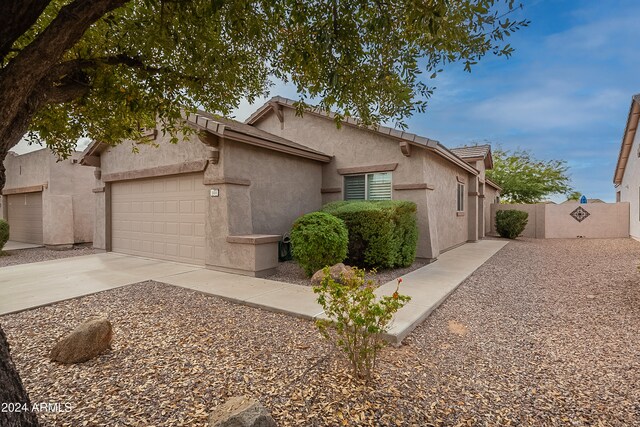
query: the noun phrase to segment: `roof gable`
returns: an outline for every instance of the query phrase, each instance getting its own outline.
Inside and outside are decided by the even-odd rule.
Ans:
[[[358,120],[351,117],[347,117],[341,122],[346,125],[356,127],[362,130],[384,135],[405,143],[420,147],[425,148],[436,153],[443,158],[472,174],[477,175],[481,172],[456,155],[442,144],[437,141],[411,133],[397,130],[386,126],[374,126],[366,127]],[[275,96],[268,101],[254,112],[244,123],[253,126],[261,120],[269,115],[272,111],[277,114],[279,108],[285,107],[292,109],[296,109],[296,101],[278,96]],[[312,108],[306,111],[316,116],[329,120],[335,120],[337,114],[330,112],[328,113],[322,110],[316,108]]]
[[[484,144],[482,145],[466,146],[454,148],[450,150],[459,157],[467,161],[478,160],[483,160],[485,164],[485,169],[493,169],[493,161],[491,151],[491,144]]]

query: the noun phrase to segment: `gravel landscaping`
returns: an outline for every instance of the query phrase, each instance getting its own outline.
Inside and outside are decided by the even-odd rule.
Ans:
[[[72,249],[64,250],[54,250],[43,247],[27,249],[11,250],[3,251],[0,255],[0,267],[52,260],[98,253],[103,252],[86,245],[76,245]]]
[[[311,280],[306,275],[303,269],[294,261],[287,261],[285,262],[279,262],[276,273],[270,276],[265,277],[266,279],[301,285],[307,286],[311,286]],[[401,268],[385,270],[381,270],[375,274],[371,273],[367,273],[365,277],[376,281],[381,284],[387,283],[428,264],[427,260],[417,260],[410,266],[405,268]]]
[[[38,414],[45,426],[118,425],[205,426],[209,410],[234,395],[246,394],[261,400],[280,426],[390,425],[443,426],[628,426],[640,424],[640,277],[640,244],[630,239],[584,240],[522,240],[507,245],[472,275],[398,348],[385,348],[379,363],[379,373],[371,387],[351,378],[339,354],[321,339],[311,322],[232,303],[191,291],[153,282],[137,284],[0,318],[12,347],[15,362],[33,401],[71,403],[71,412]],[[107,314],[115,327],[113,351],[82,365],[62,366],[49,362],[46,355],[57,339],[95,312]]]

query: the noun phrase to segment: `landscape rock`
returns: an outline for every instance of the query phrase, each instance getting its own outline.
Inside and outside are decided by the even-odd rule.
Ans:
[[[66,364],[72,364],[85,362],[105,352],[110,346],[113,336],[112,325],[106,317],[92,317],[74,330],[66,337],[57,343],[50,352],[50,360]]]
[[[341,284],[341,277],[348,278],[353,277],[354,273],[353,268],[342,263],[338,263],[330,267],[330,274],[333,280]],[[325,277],[323,269],[321,269],[314,273],[311,279],[311,284],[314,286],[319,285]]]
[[[231,398],[225,403],[216,407],[211,414],[209,420],[209,427],[276,427],[276,423],[267,410],[256,400],[247,396],[237,396]]]

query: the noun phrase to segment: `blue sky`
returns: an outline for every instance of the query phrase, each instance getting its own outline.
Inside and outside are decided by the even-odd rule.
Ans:
[[[614,201],[612,177],[632,95],[640,91],[640,51],[637,47],[637,21],[640,14],[640,2],[636,0],[613,1],[591,0],[523,0],[524,8],[513,14],[513,18],[528,18],[532,23],[510,38],[509,42],[517,49],[510,59],[489,56],[475,66],[471,74],[464,72],[461,64],[450,66],[431,83],[436,89],[427,112],[413,117],[407,121],[409,131],[438,140],[449,147],[487,141],[507,149],[529,148],[537,158],[562,159],[568,161],[573,186],[588,197]],[[270,94],[296,99],[295,88],[276,84]],[[243,103],[235,115],[242,121],[265,100],[260,100],[253,107]],[[20,153],[40,147],[15,147]],[[559,202],[564,197],[554,197]]]
[[[536,157],[544,159],[562,159],[568,161],[573,186],[588,197],[615,201],[612,177],[632,95],[640,91],[640,54],[637,29],[640,6],[639,1],[565,0],[524,0],[524,9],[513,14],[514,18],[528,18],[532,23],[510,38],[510,42],[517,50],[510,59],[487,57],[474,68],[471,74],[464,72],[461,65],[450,66],[432,82],[436,89],[427,112],[413,117],[407,121],[409,131],[438,140],[449,147],[487,141],[507,149],[529,148]],[[276,85],[271,94],[296,98],[295,89]],[[242,120],[255,108],[244,104],[236,114]],[[555,197],[556,202],[565,198]]]

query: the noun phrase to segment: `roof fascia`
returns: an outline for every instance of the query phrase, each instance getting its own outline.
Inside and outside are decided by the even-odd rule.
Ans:
[[[623,179],[626,167],[636,133],[640,116],[640,111],[639,96],[635,95],[632,100],[627,121],[621,142],[621,146],[614,174],[613,184],[620,185]]]

